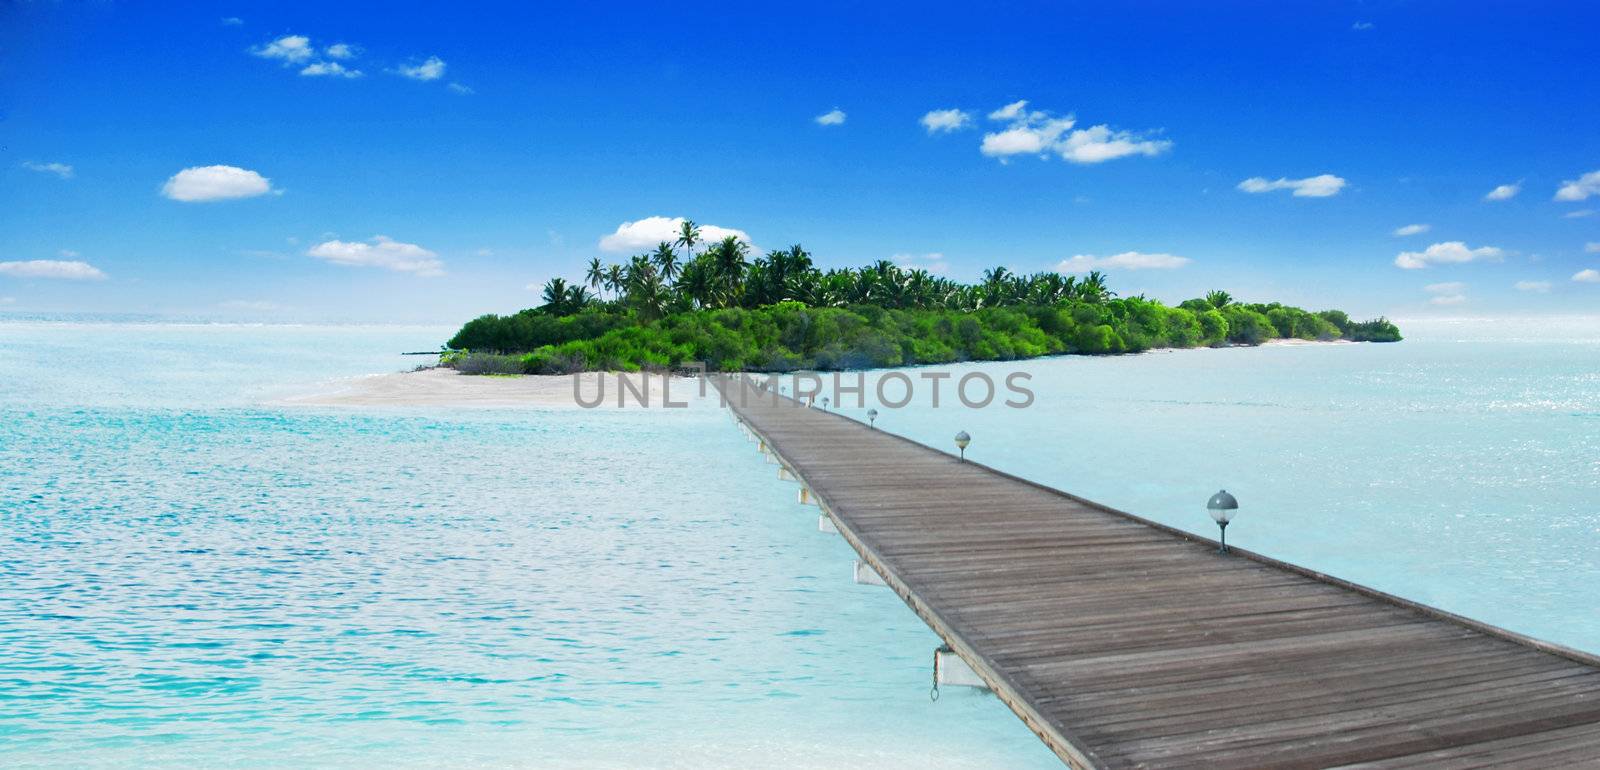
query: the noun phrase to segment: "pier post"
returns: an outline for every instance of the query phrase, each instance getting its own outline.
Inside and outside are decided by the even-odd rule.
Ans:
[[[855,560],[853,570],[853,579],[856,584],[864,585],[883,586],[887,586],[887,584],[877,572],[870,567],[859,560]]]
[[[825,513],[819,514],[818,521],[818,528],[819,532],[830,534],[839,534],[839,530],[830,516]]]

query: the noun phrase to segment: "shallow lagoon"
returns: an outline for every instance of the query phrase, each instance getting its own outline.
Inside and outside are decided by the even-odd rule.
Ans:
[[[433,348],[447,329],[0,322],[0,759],[7,765],[267,765],[788,766],[1051,767],[1056,761],[994,698],[961,692],[927,700],[932,635],[887,591],[849,583],[849,547],[815,531],[815,516],[716,410],[346,410],[258,407],[271,395],[333,378],[409,367],[396,351]],[[1600,618],[1591,602],[1600,577],[1600,327],[1584,320],[1528,326],[1408,322],[1402,345],[1285,346],[951,367],[952,373],[1029,371],[1037,398],[1030,409],[884,408],[879,425],[943,447],[958,428],[973,433],[972,457],[1166,522],[1209,533],[1203,500],[1224,485],[1244,504],[1230,541],[1552,640],[1600,651]]]

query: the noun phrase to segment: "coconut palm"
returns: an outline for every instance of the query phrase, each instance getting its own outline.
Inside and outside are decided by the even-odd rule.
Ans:
[[[681,270],[675,253],[671,244],[663,240],[658,245],[650,258],[659,271],[662,278],[669,282],[675,280]]]
[[[1233,303],[1233,299],[1227,291],[1216,290],[1207,293],[1205,300],[1215,308],[1220,310]]]
[[[700,240],[700,228],[691,220],[685,219],[680,224],[679,234],[675,244],[683,246],[687,258],[691,259],[695,256],[694,247]]]
[[[586,284],[598,292],[605,282],[605,272],[600,260],[596,257],[591,259],[589,263],[585,275]]]

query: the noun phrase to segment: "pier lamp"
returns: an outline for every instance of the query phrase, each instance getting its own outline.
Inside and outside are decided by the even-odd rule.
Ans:
[[[869,427],[875,427],[875,420],[878,415],[878,411],[874,408],[869,408],[866,413],[866,415],[869,420]]]
[[[960,453],[960,458],[964,461],[964,451],[970,443],[972,437],[964,430],[957,433],[954,438],[955,443]]]
[[[1211,517],[1217,522],[1220,532],[1220,542],[1219,553],[1225,553],[1229,551],[1226,541],[1226,528],[1238,507],[1238,503],[1235,497],[1223,489],[1209,498],[1206,507]]]
[[[822,401],[824,412],[828,409],[831,400],[827,397],[823,397]]]

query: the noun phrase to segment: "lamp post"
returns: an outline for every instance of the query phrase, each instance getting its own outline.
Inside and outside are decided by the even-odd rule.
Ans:
[[[823,397],[822,402],[824,411],[827,411],[831,400],[827,397]]]
[[[954,438],[955,443],[958,447],[960,454],[960,459],[964,460],[964,449],[970,444],[971,438],[969,434],[964,430],[957,433]]]
[[[874,408],[869,408],[866,413],[866,415],[869,420],[869,427],[875,427],[875,420],[878,415],[878,411]]]
[[[1238,503],[1235,497],[1223,489],[1209,498],[1206,506],[1209,514],[1217,522],[1220,532],[1220,542],[1219,553],[1228,553],[1229,549],[1226,543],[1226,528],[1238,507]]]

